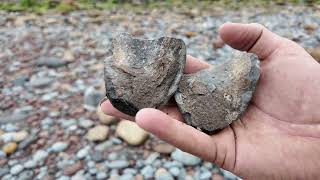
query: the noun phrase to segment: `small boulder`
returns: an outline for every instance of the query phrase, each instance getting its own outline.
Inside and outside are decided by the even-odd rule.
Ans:
[[[113,39],[113,55],[105,60],[105,75],[106,95],[114,107],[126,114],[133,116],[141,109],[149,107],[154,108],[158,108],[162,105],[166,104],[176,91],[183,72],[186,60],[186,47],[183,41],[179,39],[164,37],[154,40],[146,40],[133,38],[127,34],[121,34]]]
[[[235,55],[234,59],[228,61],[223,64],[200,71],[196,73],[183,75],[182,79],[180,82],[179,87],[175,95],[175,99],[179,108],[185,119],[186,123],[205,132],[212,132],[218,129],[222,129],[238,119],[245,111],[254,93],[260,74],[259,60],[256,55],[247,53],[240,53],[240,52]]]

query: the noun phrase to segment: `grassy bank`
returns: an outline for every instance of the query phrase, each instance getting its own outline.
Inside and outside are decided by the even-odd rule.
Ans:
[[[128,9],[136,9],[136,10],[148,8],[150,9],[155,8],[170,8],[175,7],[188,8],[192,8],[196,6],[202,9],[207,9],[213,7],[218,7],[236,9],[240,7],[247,6],[265,7],[269,7],[275,5],[281,6],[282,5],[295,4],[293,5],[299,4],[311,6],[320,5],[320,0],[277,0],[273,1],[265,0],[200,0],[202,1],[196,0],[139,0],[137,1],[127,0],[64,0],[18,0],[15,2],[8,1],[4,2],[0,2],[0,10],[11,11],[23,11],[40,13],[44,13],[48,11],[64,12],[68,12],[76,10],[103,9],[121,8]]]

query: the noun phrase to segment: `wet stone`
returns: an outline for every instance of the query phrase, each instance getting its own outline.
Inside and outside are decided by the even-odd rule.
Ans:
[[[186,59],[186,48],[184,43],[182,40],[168,37],[163,37],[156,40],[148,40],[136,39],[127,34],[121,34],[113,39],[113,56],[106,59],[105,62],[105,76],[106,94],[114,107],[126,114],[134,116],[140,109],[149,107],[156,108],[167,103],[176,90],[182,75]]]
[[[233,59],[223,64],[208,68],[197,73],[184,75],[179,85],[178,91],[175,95],[175,99],[187,123],[188,124],[206,132],[212,132],[218,129],[222,129],[236,120],[245,112],[255,90],[260,73],[259,61],[256,55],[238,52]]]

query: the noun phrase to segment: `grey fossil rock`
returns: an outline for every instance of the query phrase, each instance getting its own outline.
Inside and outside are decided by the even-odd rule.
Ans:
[[[113,48],[113,55],[105,60],[105,76],[106,94],[114,107],[126,114],[133,116],[141,109],[149,107],[156,108],[167,103],[177,90],[179,81],[181,79],[186,59],[186,48],[184,43],[182,40],[168,37],[162,37],[156,40],[150,40],[136,39],[127,34],[120,34],[112,40]]]
[[[212,132],[215,130],[224,128],[235,120],[237,120],[245,111],[251,99],[256,87],[256,85],[260,75],[260,63],[256,55],[247,53],[237,53],[233,59],[221,65],[200,71],[196,73],[192,74],[183,75],[179,85],[179,87],[175,95],[175,99],[183,115],[186,122],[190,125],[200,129],[206,132]]]

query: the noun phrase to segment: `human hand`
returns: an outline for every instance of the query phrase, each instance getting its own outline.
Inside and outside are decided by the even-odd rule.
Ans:
[[[246,179],[317,179],[320,175],[320,163],[319,159],[320,147],[320,66],[302,47],[289,40],[281,37],[271,32],[259,24],[245,24],[225,23],[219,30],[220,36],[227,44],[236,49],[257,54],[261,62],[261,74],[255,94],[245,114],[238,120],[218,133],[210,136],[184,123],[181,115],[176,106],[171,105],[159,110],[148,108],[140,110],[136,115],[135,120],[138,125],[147,131],[185,151],[198,156],[236,174]],[[185,73],[193,73],[210,65],[188,56]],[[134,120],[134,118],[123,114],[112,107],[108,100],[100,105],[105,113],[127,119]]]

